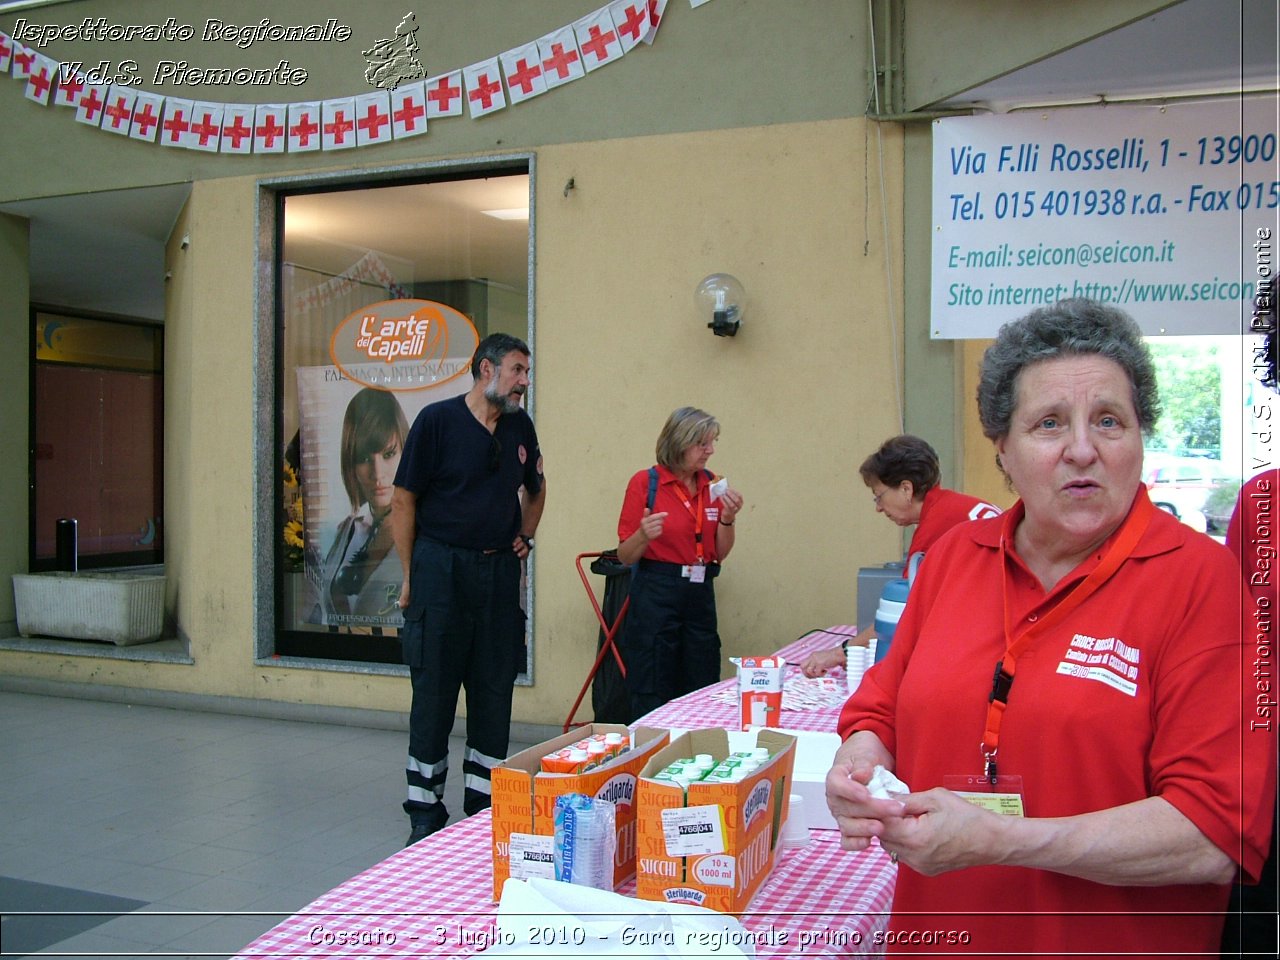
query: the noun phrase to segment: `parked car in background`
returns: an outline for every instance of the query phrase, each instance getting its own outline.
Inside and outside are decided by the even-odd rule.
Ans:
[[[1213,496],[1215,507],[1206,511],[1213,493],[1233,487],[1238,490],[1241,479],[1225,468],[1219,460],[1205,457],[1181,457],[1158,452],[1147,452],[1144,457],[1143,478],[1153,503],[1199,531],[1212,533],[1224,528],[1230,513],[1223,517],[1217,503],[1226,499],[1226,492]]]

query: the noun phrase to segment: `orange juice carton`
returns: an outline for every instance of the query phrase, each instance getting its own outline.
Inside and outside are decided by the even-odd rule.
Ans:
[[[581,772],[588,760],[588,753],[576,745],[554,751],[541,759],[540,766],[541,772],[571,774]]]
[[[741,703],[741,731],[752,727],[777,726],[780,722],[785,664],[785,659],[777,656],[730,658],[738,669],[738,686]]]
[[[555,799],[572,793],[610,802],[615,806],[615,850],[613,864],[613,882],[616,887],[635,874],[637,777],[642,767],[670,740],[668,731],[641,727],[636,729],[633,741],[625,725],[592,723],[513,755],[491,770],[494,901],[500,898],[502,885],[509,876],[523,877],[544,876],[554,880]],[[609,734],[618,734],[619,748],[625,751],[590,768],[580,741],[602,743]],[[562,758],[563,772],[547,771],[545,763],[563,751],[580,750],[584,755],[581,760]]]
[[[728,730],[689,730],[651,757],[639,774],[636,838],[637,896],[642,899],[695,905],[730,913],[744,911],[774,866],[781,826],[787,817],[795,753],[795,738],[772,730],[756,730],[756,748],[768,755],[731,755]],[[680,759],[709,754],[718,772],[701,781],[669,773],[670,767]]]

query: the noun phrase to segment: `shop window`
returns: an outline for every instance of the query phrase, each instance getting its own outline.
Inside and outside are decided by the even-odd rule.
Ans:
[[[402,579],[401,564],[391,540],[389,513],[391,486],[406,428],[425,405],[462,393],[470,386],[469,361],[479,337],[503,331],[529,340],[530,165],[520,164],[433,178],[427,182],[349,185],[277,193],[277,297],[278,469],[276,655],[345,661],[400,663],[398,598]]]
[[[96,568],[158,563],[163,561],[163,328],[140,321],[92,317],[36,308],[33,312],[33,370],[30,563],[31,570],[52,570],[58,562],[58,520],[75,519],[78,567]]]

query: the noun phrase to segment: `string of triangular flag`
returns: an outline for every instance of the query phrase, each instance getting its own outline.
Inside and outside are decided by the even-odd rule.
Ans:
[[[135,89],[133,83],[95,83],[89,74],[47,56],[0,31],[0,71],[25,84],[24,97],[40,105],[71,108],[75,120],[107,132],[168,147],[232,154],[296,153],[339,150],[376,145],[427,134],[430,120],[466,114],[476,120],[581,78],[654,41],[668,0],[615,0],[556,31],[480,62],[428,78],[416,59],[413,14],[405,16],[394,40],[384,40],[363,52],[369,64],[364,76],[377,90],[328,100],[253,104],[200,101]],[[290,69],[284,60],[272,73]],[[709,0],[689,0],[693,8]],[[235,71],[249,78],[255,71]]]

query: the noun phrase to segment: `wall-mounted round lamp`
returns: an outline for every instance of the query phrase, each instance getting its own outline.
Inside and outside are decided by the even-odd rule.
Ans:
[[[741,283],[729,274],[717,273],[706,277],[698,285],[695,291],[695,303],[700,317],[707,321],[707,326],[718,336],[735,336],[740,325],[745,307],[745,292]]]

